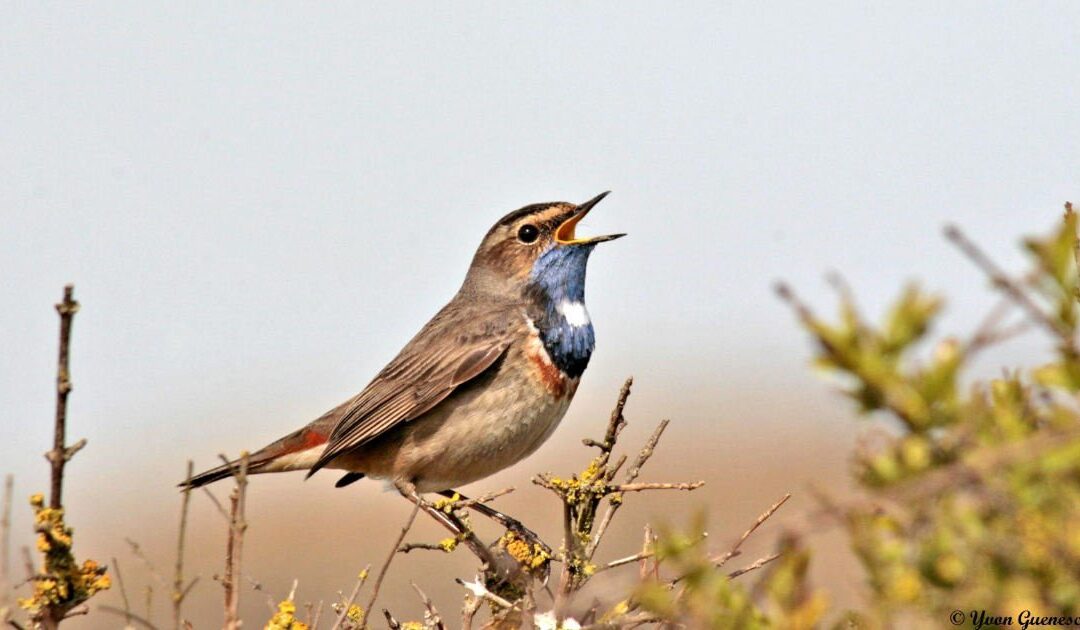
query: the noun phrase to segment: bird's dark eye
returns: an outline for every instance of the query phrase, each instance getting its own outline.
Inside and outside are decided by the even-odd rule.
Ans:
[[[537,240],[539,236],[539,229],[535,226],[530,224],[526,224],[519,229],[518,234],[518,239],[524,243],[531,243]]]

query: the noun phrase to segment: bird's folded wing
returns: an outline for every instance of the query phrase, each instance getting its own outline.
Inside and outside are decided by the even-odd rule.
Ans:
[[[484,318],[462,318],[452,302],[419,332],[365,389],[350,401],[333,431],[323,453],[307,475],[313,474],[339,455],[362,445],[396,425],[416,418],[437,405],[458,387],[474,378],[490,367],[503,355],[510,343],[510,322],[505,313],[490,313]]]

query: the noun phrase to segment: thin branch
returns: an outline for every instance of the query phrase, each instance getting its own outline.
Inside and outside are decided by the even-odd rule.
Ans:
[[[399,553],[407,554],[415,550],[421,550],[436,551],[444,553],[448,552],[449,548],[439,543],[430,543],[416,542],[414,543],[403,543],[398,549]]]
[[[11,583],[10,549],[11,516],[13,493],[13,475],[9,474],[5,476],[2,510],[0,514],[0,609],[4,609],[9,602],[12,594]]]
[[[230,495],[230,508],[229,531],[226,552],[226,565],[222,582],[224,589],[224,626],[226,630],[238,630],[240,626],[239,607],[240,589],[237,583],[241,574],[241,563],[243,540],[247,525],[245,519],[245,504],[249,456],[246,451],[241,453],[238,467],[232,469],[236,485]]]
[[[659,440],[666,429],[670,421],[665,419],[658,424],[626,474],[624,483],[632,483],[638,477],[643,466],[651,457],[654,452]],[[592,538],[586,550],[586,556],[591,560],[600,544],[615,514],[621,506],[621,501],[609,502],[609,504],[596,529],[596,533]],[[626,402],[621,397],[620,402]]]
[[[54,509],[62,508],[62,491],[64,467],[74,454],[85,445],[85,440],[81,440],[70,448],[66,446],[66,430],[67,400],[72,388],[69,365],[71,332],[74,315],[79,311],[79,304],[73,298],[73,285],[65,285],[62,303],[55,304],[61,320],[57,372],[57,391],[53,449],[45,454],[51,465],[51,482],[50,507]]]
[[[119,615],[123,615],[128,620],[128,624],[133,621],[141,625],[149,630],[157,630],[157,628],[152,622],[141,616],[109,605],[102,605],[98,606],[98,611]]]
[[[26,574],[28,582],[35,578],[36,574],[30,549],[26,546],[22,546],[20,549],[24,566],[24,570]]]
[[[452,507],[456,510],[473,507],[477,505],[489,503],[495,499],[508,494],[514,492],[516,488],[510,487],[499,489],[471,499],[464,499],[453,503]]]
[[[739,553],[742,545],[751,535],[785,503],[791,498],[791,494],[787,493],[782,498],[761,514],[752,526],[744,532],[738,540],[728,551],[711,560],[717,568],[722,567],[726,562]]]
[[[338,630],[348,615],[349,610],[355,601],[369,574],[370,568],[370,563],[360,573],[357,582],[349,597],[345,602],[331,630]],[[365,618],[368,612],[365,611]]]
[[[673,483],[657,482],[650,482],[626,484],[620,484],[608,486],[611,493],[618,493],[633,492],[655,490],[683,490],[690,491],[695,490],[705,485],[705,481],[696,481],[694,482],[677,482]]]
[[[628,377],[621,388],[616,404],[611,413],[608,426],[602,442],[598,442],[587,437],[582,441],[586,446],[599,448],[602,452],[602,464],[606,464],[619,435],[626,424],[623,412],[633,384],[633,377]]]
[[[780,557],[781,553],[774,553],[758,559],[758,560],[750,565],[733,571],[728,574],[728,578],[732,579],[749,572],[755,570]]]
[[[188,459],[186,480],[182,492],[182,501],[178,531],[176,558],[174,574],[172,600],[173,598],[173,620],[174,630],[181,630],[182,604],[187,594],[194,585],[194,579],[185,589],[184,582],[184,555],[187,524],[189,507],[191,495],[191,487],[190,482],[193,475],[193,462]]]
[[[425,606],[425,627],[430,627],[441,630],[445,629],[439,613],[431,599],[421,589],[415,582],[411,582],[412,586]]]
[[[465,602],[462,609],[462,626],[463,630],[472,630],[475,616],[484,602],[483,598],[474,595],[470,593],[466,595]]]
[[[112,560],[113,567],[115,572],[123,603],[123,613],[125,617],[125,624],[127,627],[131,626],[132,619],[133,617],[130,608],[130,604],[117,559],[114,557]]]
[[[1026,312],[1031,320],[1047,329],[1052,334],[1060,339],[1065,347],[1076,354],[1076,343],[1069,330],[1046,314],[1030,297],[1024,289],[1010,277],[984,252],[956,226],[950,225],[945,228],[945,236],[953,243],[977,266],[987,275],[995,286],[1001,290]]]
[[[132,552],[143,564],[147,571],[162,587],[166,587],[167,584],[164,578],[152,562],[143,551],[139,543],[132,539],[125,537],[124,540],[129,546]]]
[[[412,526],[420,509],[420,504],[423,500],[416,492],[410,483],[408,486],[399,486],[399,491],[414,499],[414,506],[407,521],[401,530],[379,572],[373,585],[372,592],[368,600],[365,610],[369,616],[377,599],[382,583],[395,556],[405,537]]]
[[[230,518],[228,512],[220,501],[206,486],[202,486],[201,488],[214,505],[222,517],[228,522]]]

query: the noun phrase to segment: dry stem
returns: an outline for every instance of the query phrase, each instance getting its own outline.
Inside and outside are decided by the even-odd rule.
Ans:
[[[193,580],[186,588],[184,584],[184,557],[186,532],[191,490],[190,481],[193,475],[193,462],[188,459],[186,481],[182,491],[182,502],[178,532],[177,546],[172,595],[174,630],[181,630],[181,614],[182,604],[187,594],[194,585],[196,580]]]
[[[73,285],[65,285],[63,299],[56,307],[61,319],[57,373],[57,390],[53,449],[45,454],[51,465],[51,482],[50,507],[59,510],[62,506],[62,491],[64,468],[66,464],[78,450],[85,446],[86,440],[80,440],[70,447],[66,446],[66,432],[67,398],[72,389],[69,365],[71,330],[74,316],[80,306],[73,298]]]
[[[249,456],[246,451],[241,453],[238,467],[232,468],[235,486],[230,496],[230,513],[229,532],[226,551],[226,565],[222,582],[224,590],[224,626],[226,630],[237,630],[240,626],[239,608],[240,590],[238,583],[241,572],[241,562],[243,539],[247,526],[245,519],[245,504]],[[223,457],[228,465],[228,460]]]

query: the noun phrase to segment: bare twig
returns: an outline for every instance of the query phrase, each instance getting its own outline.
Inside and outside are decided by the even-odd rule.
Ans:
[[[609,423],[602,443],[586,437],[583,442],[586,446],[599,448],[602,452],[602,463],[606,463],[621,431],[627,425],[623,413],[633,382],[633,377],[628,377],[621,388],[616,404],[611,413]]]
[[[184,557],[187,522],[191,492],[190,482],[193,475],[193,462],[188,459],[186,481],[182,490],[182,501],[178,532],[176,558],[174,573],[172,598],[173,602],[173,620],[174,630],[181,630],[182,604],[187,594],[194,585],[195,579],[185,588],[184,581]]]
[[[703,481],[696,481],[694,482],[676,482],[672,483],[660,482],[649,482],[626,484],[610,485],[609,489],[611,493],[618,493],[633,492],[653,490],[684,490],[691,491],[701,487],[706,483]]]
[[[79,309],[79,304],[73,298],[73,285],[64,286],[63,301],[55,306],[61,320],[57,374],[57,391],[53,449],[45,454],[51,465],[51,482],[50,507],[54,509],[62,508],[62,491],[64,468],[66,464],[78,450],[85,446],[86,440],[80,440],[70,447],[66,446],[66,428],[67,400],[72,387],[69,364],[71,331],[74,316]]]
[[[108,605],[101,605],[96,608],[100,611],[112,614],[123,615],[127,621],[129,627],[132,621],[136,622],[148,630],[157,630],[157,627],[150,621],[143,617],[129,611]]]
[[[733,571],[728,574],[728,578],[732,579],[749,572],[755,570],[780,557],[781,553],[774,553],[758,559],[758,560],[750,565]]]
[[[320,600],[314,610],[314,614],[312,614],[310,603],[307,605],[308,609],[309,629],[312,630],[318,630],[319,623],[321,619],[323,605],[323,601]]]
[[[349,610],[355,601],[369,574],[370,568],[370,563],[359,574],[358,579],[350,595],[344,604],[331,630],[338,630],[341,626],[348,615]],[[365,610],[365,621],[369,613]]]
[[[666,429],[670,421],[664,418],[658,425],[639,453],[631,467],[627,472],[624,483],[632,483],[639,475],[642,468],[654,452],[659,440]],[[595,533],[586,550],[586,555],[590,560],[594,555],[615,514],[621,506],[621,501],[610,502],[596,529]],[[625,402],[624,398],[619,401]]]
[[[1031,298],[1021,285],[1008,276],[999,266],[955,225],[950,225],[945,228],[945,236],[953,243],[977,266],[987,275],[995,286],[1001,290],[1018,306],[1026,312],[1031,321],[1044,327],[1052,334],[1060,339],[1064,347],[1076,354],[1076,342],[1069,330],[1046,314]]]
[[[230,523],[226,554],[226,565],[222,582],[224,589],[224,626],[226,630],[237,630],[240,626],[239,608],[240,590],[238,583],[241,573],[241,563],[243,539],[247,526],[245,519],[245,503],[249,456],[246,451],[241,453],[238,467],[231,467],[236,484],[230,496]]]
[[[125,537],[124,540],[129,546],[132,552],[143,564],[147,571],[156,582],[163,587],[167,586],[165,579],[157,569],[153,563],[146,555],[138,542],[130,538]]]
[[[426,627],[429,626],[440,630],[445,628],[440,615],[433,602],[415,582],[410,583],[424,604],[426,613],[425,618]]]
[[[229,523],[230,518],[229,514],[219,499],[205,486],[201,487],[201,488],[214,505],[222,517]]]
[[[785,503],[791,498],[791,494],[787,493],[778,501],[760,515],[753,525],[748,529],[744,533],[728,551],[712,559],[716,567],[722,567],[726,562],[739,553],[742,545],[753,533]]]
[[[27,577],[27,581],[33,580],[36,574],[30,549],[26,546],[22,546],[20,550],[22,557],[25,573]]]
[[[398,548],[398,552],[407,554],[408,553],[415,550],[426,550],[447,553],[450,548],[438,543],[430,543],[417,542],[413,543],[404,543]]]
[[[577,547],[573,524],[574,520],[573,505],[564,499],[563,504],[563,522],[564,530],[563,561],[559,584],[554,604],[555,610],[559,620],[562,621],[562,615],[569,594],[573,587],[572,573],[576,556],[575,551]]]
[[[514,487],[508,487],[487,493],[471,499],[463,499],[454,503],[452,507],[457,510],[474,507],[474,506],[488,503],[499,497],[506,495],[515,491]]]
[[[130,627],[133,617],[130,608],[130,604],[117,559],[114,557],[112,560],[113,567],[115,572],[123,603],[123,613],[125,617],[125,627]]]
[[[410,484],[399,486],[399,491],[414,500],[414,506],[408,519],[399,534],[380,570],[373,584],[372,592],[365,608],[369,616],[378,596],[382,583],[393,560],[406,535],[414,523],[421,506],[422,499],[416,492],[414,487]]]
[[[9,600],[11,583],[10,547],[11,514],[13,494],[13,476],[9,474],[5,476],[2,510],[0,514],[0,605],[6,604]]]
[[[462,610],[462,626],[463,630],[472,630],[474,618],[483,603],[483,599],[468,592],[465,599]]]

